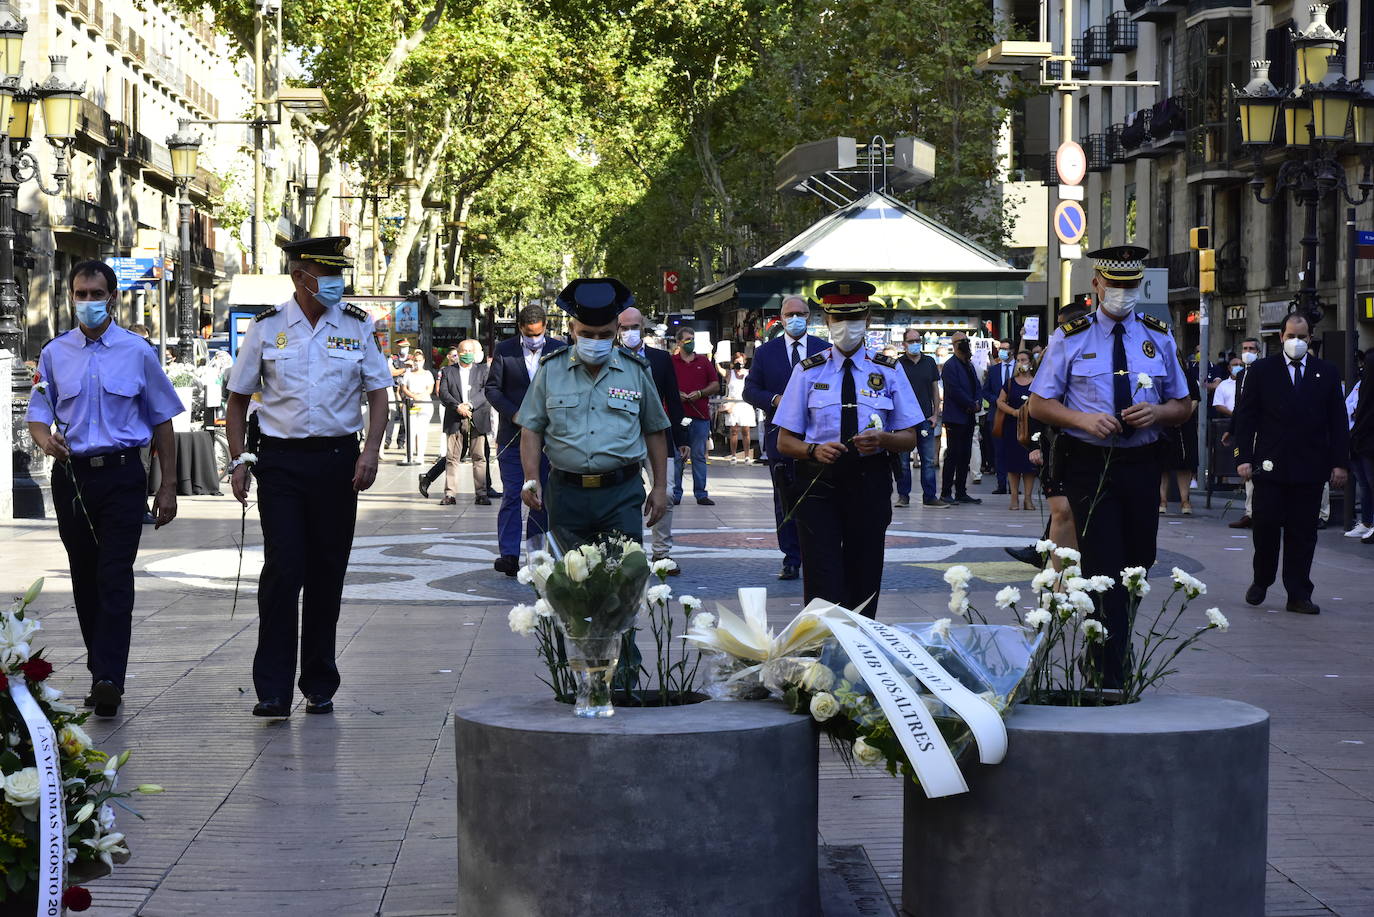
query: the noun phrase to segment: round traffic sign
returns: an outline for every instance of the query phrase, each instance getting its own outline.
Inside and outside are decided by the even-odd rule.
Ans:
[[[1055,210],[1053,221],[1054,230],[1061,243],[1065,245],[1073,245],[1078,243],[1086,233],[1086,215],[1081,204],[1075,201],[1062,201]]]
[[[1056,171],[1061,184],[1077,185],[1082,182],[1086,174],[1087,163],[1085,154],[1082,148],[1078,143],[1071,141],[1066,141],[1057,148],[1055,159]]]

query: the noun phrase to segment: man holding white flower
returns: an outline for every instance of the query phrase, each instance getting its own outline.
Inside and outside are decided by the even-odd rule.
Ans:
[[[1156,558],[1158,487],[1161,459],[1159,440],[1165,428],[1181,425],[1192,412],[1188,384],[1176,355],[1176,344],[1165,322],[1136,310],[1147,248],[1125,245],[1089,252],[1095,260],[1092,288],[1098,306],[1094,313],[1060,325],[1053,333],[1031,387],[1030,411],[1033,418],[1062,430],[1062,485],[1073,511],[1084,576],[1118,576],[1126,566],[1150,567]],[[1106,651],[1097,661],[1104,687],[1119,687],[1130,650],[1127,592],[1119,585],[1102,595],[1101,612],[1107,631]]]

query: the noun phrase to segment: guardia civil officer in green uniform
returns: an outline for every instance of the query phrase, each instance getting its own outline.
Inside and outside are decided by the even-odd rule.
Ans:
[[[557,304],[572,315],[573,344],[544,355],[515,420],[522,429],[520,453],[525,480],[522,499],[532,510],[547,505],[550,533],[563,552],[602,535],[617,533],[641,540],[644,524],[654,525],[666,511],[667,417],[646,360],[623,348],[614,347],[620,312],[635,300],[623,283],[611,278],[586,278],[573,281],[558,295]],[[551,469],[545,494],[538,484],[541,452],[547,454]],[[646,498],[639,469],[647,455],[654,483]]]
[[[907,376],[894,358],[868,351],[865,342],[875,286],[862,281],[836,280],[817,287],[832,346],[798,362],[774,414],[780,452],[798,460],[792,497],[801,550],[805,601],[822,598],[854,610],[867,601],[861,613],[876,618],[884,559],[885,534],[892,516],[892,456],[915,449],[917,427],[925,418]]]
[[[1061,325],[1053,332],[1031,388],[1030,412],[1037,419],[1060,429],[1061,485],[1073,511],[1084,576],[1107,575],[1118,581],[1124,567],[1148,567],[1155,562],[1161,437],[1164,428],[1183,424],[1191,410],[1187,381],[1176,356],[1176,345],[1166,323],[1136,309],[1148,249],[1130,245],[1105,248],[1088,253],[1095,261],[1092,287],[1097,306],[1095,312]],[[1102,618],[1109,634],[1104,652],[1097,656],[1104,687],[1119,687],[1130,650],[1127,592],[1119,583],[1102,597]]]

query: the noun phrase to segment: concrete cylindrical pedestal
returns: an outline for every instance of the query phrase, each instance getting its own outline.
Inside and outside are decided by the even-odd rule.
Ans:
[[[1151,695],[1134,705],[1094,708],[1020,706],[1008,720],[1009,741],[1006,761],[994,766],[963,765],[970,789],[963,795],[927,800],[917,786],[905,791],[902,908],[907,917],[1057,917],[1103,913],[1121,917],[1214,917],[1219,914],[1260,917],[1264,914],[1269,720],[1265,711],[1241,702],[1197,696]]]
[[[764,702],[709,702],[676,708],[618,708],[612,719],[575,719],[568,705],[525,697],[493,700],[454,714],[458,781],[459,917],[584,917],[589,914],[632,914],[636,917],[736,917],[743,914],[818,915],[817,826],[818,765],[816,736],[809,717],[788,714],[780,704]]]

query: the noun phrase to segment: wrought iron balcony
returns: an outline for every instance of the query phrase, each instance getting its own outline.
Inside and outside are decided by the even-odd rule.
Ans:
[[[1125,130],[1125,125],[1120,122],[1111,126],[1107,134],[1107,153],[1109,161],[1114,164],[1127,162],[1126,150],[1123,144],[1122,136]]]
[[[1110,63],[1112,55],[1107,26],[1102,25],[1090,27],[1084,31],[1082,41],[1083,50],[1081,56],[1089,66],[1103,66]]]
[[[82,234],[98,240],[107,241],[113,239],[113,222],[108,211],[96,204],[76,198],[66,198],[55,206],[52,218],[54,232],[70,232]]]
[[[1111,163],[1107,153],[1107,146],[1106,135],[1098,133],[1086,135],[1082,139],[1082,145],[1087,161],[1088,172],[1100,172],[1107,171],[1110,167]]]
[[[1185,10],[1184,0],[1147,0],[1136,9],[1132,11],[1132,18],[1138,21],[1161,23],[1172,22],[1177,15]]]
[[[1061,183],[1057,171],[1055,157],[1055,153],[1052,151],[1044,154],[1043,160],[1043,165],[1041,169],[1042,179],[1042,183],[1048,186],[1057,186]]]
[[[1127,12],[1118,10],[1109,16],[1107,22],[1108,38],[1111,51],[1115,53],[1123,53],[1135,50],[1138,46],[1139,40],[1139,25],[1131,19]],[[1129,2],[1126,7],[1131,8]]]
[[[1168,272],[1168,286],[1170,290],[1197,288],[1197,253],[1190,251],[1144,259],[1147,268],[1166,268]]]

